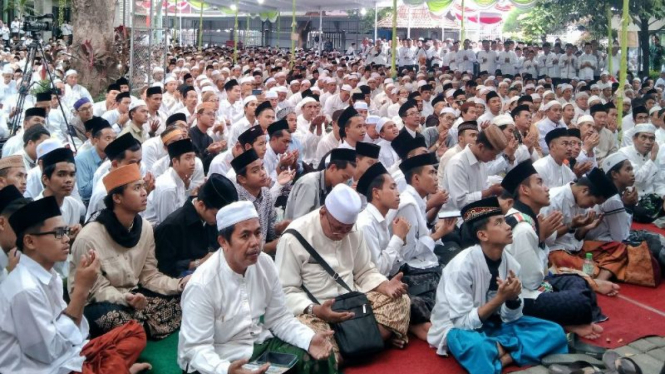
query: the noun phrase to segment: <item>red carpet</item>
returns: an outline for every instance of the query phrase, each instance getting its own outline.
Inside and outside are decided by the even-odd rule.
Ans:
[[[651,288],[622,284],[621,296],[612,298],[603,296],[598,297],[599,304],[609,319],[600,325],[605,329],[602,338],[592,343],[609,348],[614,348],[625,345],[646,335],[658,335],[665,336],[665,285],[661,284],[658,288]],[[406,372],[416,374],[462,374],[466,372],[452,357],[444,358],[436,355],[435,350],[429,347],[427,343],[412,337],[407,349],[402,350],[390,349],[368,362],[345,368],[344,374],[377,374]],[[649,230],[665,235],[665,230],[660,229],[653,225],[633,224],[633,229]],[[518,368],[510,368],[504,372],[519,370]]]

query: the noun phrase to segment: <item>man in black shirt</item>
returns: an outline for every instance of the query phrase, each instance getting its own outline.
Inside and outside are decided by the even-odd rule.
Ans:
[[[159,270],[163,273],[173,277],[182,277],[192,273],[199,266],[209,258],[212,253],[218,249],[217,239],[216,216],[218,210],[227,205],[238,200],[238,195],[235,187],[230,180],[220,174],[212,174],[199,190],[198,197],[185,203],[182,207],[170,214],[155,230],[155,249]]]
[[[208,129],[214,125],[216,117],[216,113],[212,103],[204,103],[198,106],[196,115],[197,117],[197,125],[189,129],[189,136],[193,143],[196,151],[196,155],[203,161],[204,171],[207,175],[211,161],[222,149],[225,145],[225,141],[221,142],[214,142],[212,138],[207,134]]]

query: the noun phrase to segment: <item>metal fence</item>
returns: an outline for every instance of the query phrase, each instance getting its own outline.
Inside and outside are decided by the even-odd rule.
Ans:
[[[130,56],[128,76],[132,89],[134,93],[138,92],[142,87],[153,83],[152,71],[156,67],[165,68],[168,46],[172,38],[166,25],[162,24],[164,15],[161,7],[162,1],[152,0],[149,2],[150,6],[147,10],[134,2],[131,3],[132,8],[130,19]]]

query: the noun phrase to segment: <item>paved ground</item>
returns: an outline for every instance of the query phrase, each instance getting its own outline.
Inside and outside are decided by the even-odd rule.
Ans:
[[[635,361],[642,370],[643,374],[660,374],[662,369],[665,365],[665,337],[650,337],[636,341],[625,346],[613,349],[622,356],[629,357]],[[522,371],[516,372],[524,374],[550,374],[545,366],[536,366]]]

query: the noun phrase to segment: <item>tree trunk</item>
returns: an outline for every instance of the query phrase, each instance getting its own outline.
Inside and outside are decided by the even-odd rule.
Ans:
[[[115,15],[116,2],[105,0],[72,0],[72,24],[73,28],[72,59],[72,68],[78,72],[79,78],[77,82],[88,89],[93,98],[97,98],[100,94],[104,92],[110,81],[119,77],[117,52],[114,43],[114,33],[113,22]]]
[[[642,54],[642,71],[645,75],[649,75],[650,68],[649,31],[649,18],[647,17],[641,16],[639,20],[640,21],[639,42]]]

